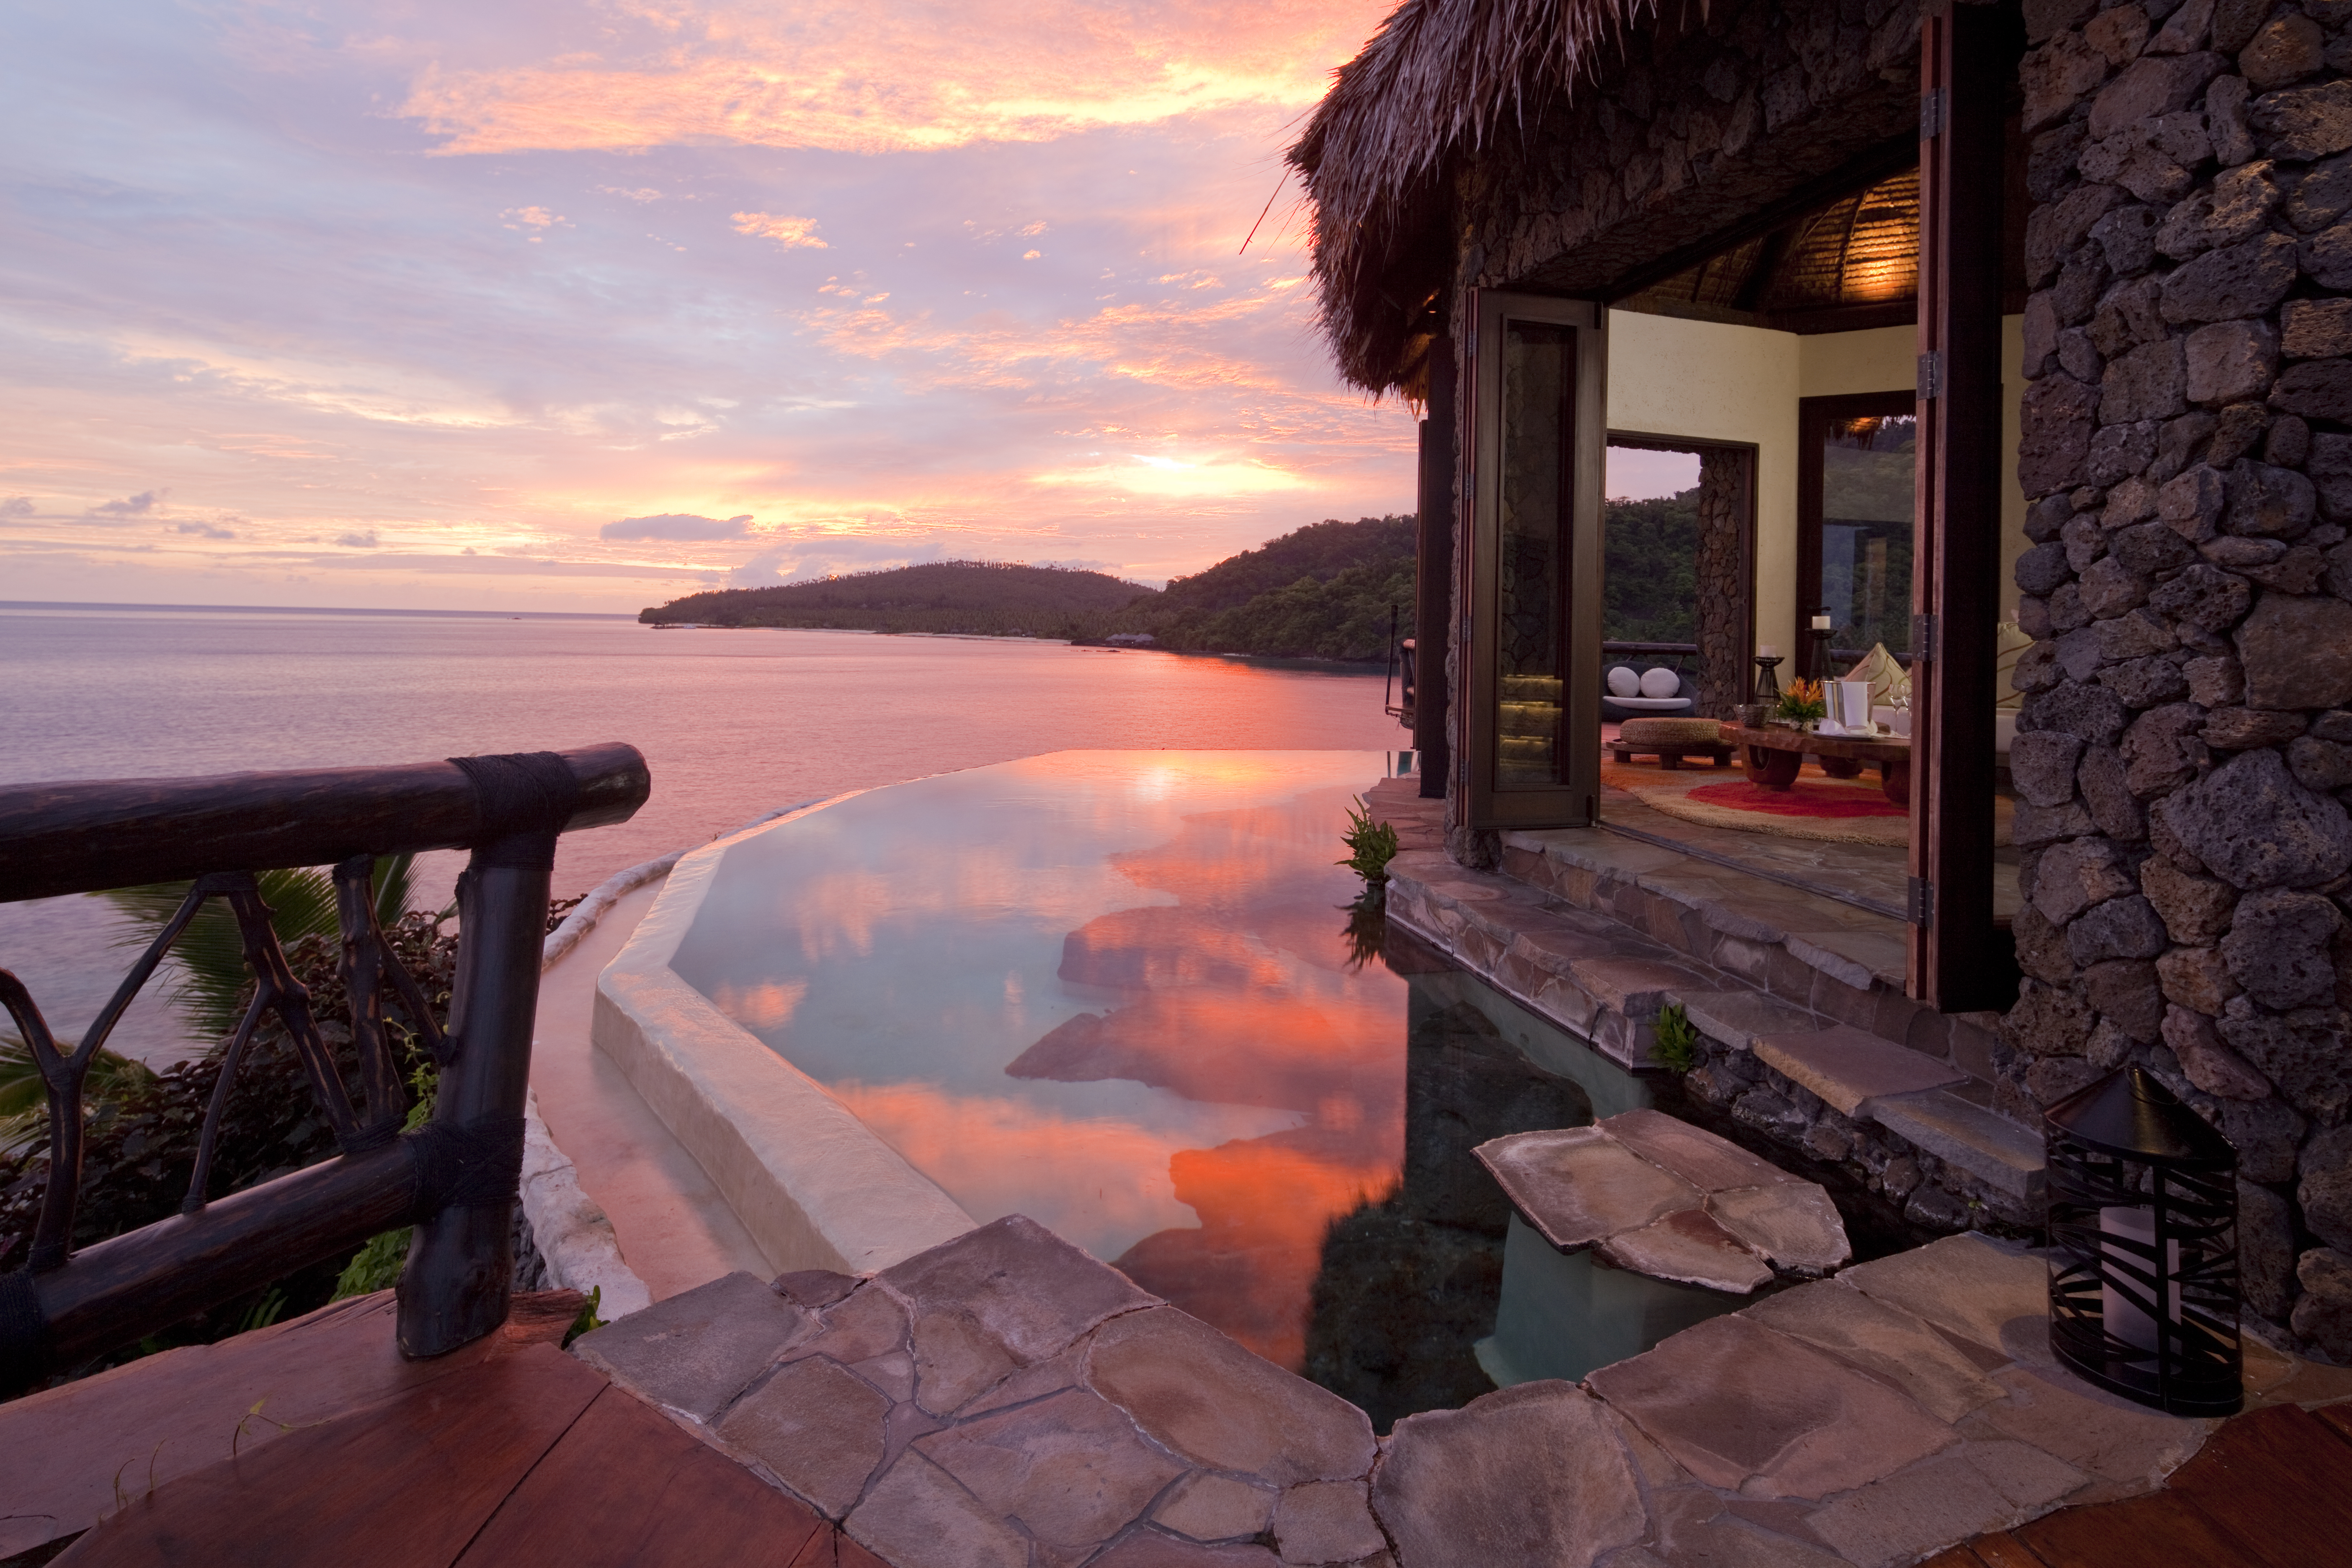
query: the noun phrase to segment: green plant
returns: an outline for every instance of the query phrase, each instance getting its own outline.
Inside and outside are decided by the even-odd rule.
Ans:
[[[1349,918],[1344,933],[1349,951],[1349,971],[1357,972],[1381,956],[1386,934],[1384,886],[1374,882],[1344,909]]]
[[[331,1300],[371,1294],[396,1284],[411,1243],[413,1227],[404,1226],[373,1236],[352,1258],[336,1280]],[[438,1080],[429,1062],[419,1062],[409,1081],[416,1098],[404,1121],[404,1131],[415,1131],[429,1119],[434,1107]]]
[[[0,1033],[0,1152],[13,1151],[28,1142],[47,1122],[47,1089],[28,1046],[15,1033]],[[85,1107],[94,1110],[99,1103],[119,1098],[125,1090],[152,1082],[155,1074],[140,1062],[100,1047],[94,1055],[84,1084]],[[74,1050],[74,1041],[61,1040],[57,1043],[61,1053]]]
[[[1654,1025],[1654,1058],[1661,1066],[1678,1075],[1687,1073],[1698,1064],[1698,1032],[1687,1018],[1685,1008],[1680,1005],[1670,1005],[1661,1009]]]
[[[200,1037],[214,1038],[232,1033],[240,1022],[250,976],[236,921],[225,900],[212,899],[194,916],[173,946],[171,957],[178,978],[165,995]],[[322,870],[297,868],[258,872],[255,879],[282,947],[306,936],[340,937],[331,875]],[[192,884],[181,881],[120,889],[102,894],[123,916],[114,942],[119,947],[145,949],[174,916]],[[413,856],[379,858],[372,878],[378,923],[388,930],[406,913],[413,883]]]
[[[1796,679],[1780,695],[1775,712],[1780,720],[1798,722],[1821,720],[1827,714],[1825,699],[1820,682]]]
[[[1400,850],[1394,826],[1372,818],[1366,805],[1360,800],[1357,806],[1349,809],[1349,825],[1342,837],[1351,855],[1334,863],[1352,868],[1370,884],[1384,883],[1387,865]]]
[[[580,1336],[605,1326],[605,1321],[596,1314],[601,1303],[601,1287],[593,1287],[577,1316],[566,1332],[562,1342],[566,1349]]]

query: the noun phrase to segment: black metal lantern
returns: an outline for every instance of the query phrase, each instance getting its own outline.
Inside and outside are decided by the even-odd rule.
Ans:
[[[2226,1415],[2240,1410],[2242,1398],[2234,1148],[2143,1068],[2117,1070],[2051,1107],[2044,1114],[2049,1191],[2051,1345],[2059,1360],[2089,1382],[2137,1402],[2186,1416]]]

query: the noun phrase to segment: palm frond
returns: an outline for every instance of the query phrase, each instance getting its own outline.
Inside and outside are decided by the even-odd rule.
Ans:
[[[173,979],[163,997],[200,1037],[216,1039],[234,1031],[241,1018],[249,974],[236,919],[225,900],[212,900],[192,919],[172,949]],[[335,936],[339,929],[331,875],[315,868],[261,871],[255,879],[281,946],[308,935]],[[121,914],[113,943],[118,947],[144,949],[179,909],[192,884],[184,880],[114,889],[102,894]],[[412,855],[378,858],[371,879],[379,923],[389,927],[406,912],[414,884]]]

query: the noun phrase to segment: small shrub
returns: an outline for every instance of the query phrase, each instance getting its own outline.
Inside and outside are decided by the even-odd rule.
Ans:
[[[1698,1033],[1689,1020],[1682,1005],[1671,1005],[1661,1009],[1654,1026],[1654,1059],[1665,1068],[1678,1075],[1685,1074],[1699,1063]]]
[[[1361,800],[1349,811],[1349,825],[1341,837],[1350,851],[1349,856],[1336,862],[1357,872],[1370,885],[1386,881],[1386,866],[1400,850],[1395,828],[1389,823],[1375,821]]]

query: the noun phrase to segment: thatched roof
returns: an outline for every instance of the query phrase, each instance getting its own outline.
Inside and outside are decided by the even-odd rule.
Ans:
[[[1335,84],[1286,157],[1301,174],[1315,209],[1312,242],[1322,325],[1346,377],[1377,394],[1412,375],[1411,341],[1429,330],[1423,316],[1431,292],[1444,282],[1453,260],[1444,235],[1443,175],[1452,155],[1479,150],[1502,128],[1520,124],[1567,89],[1599,48],[1655,8],[1655,0],[1404,0],[1355,59],[1337,71]],[[1405,300],[1393,297],[1402,277],[1417,277]]]

